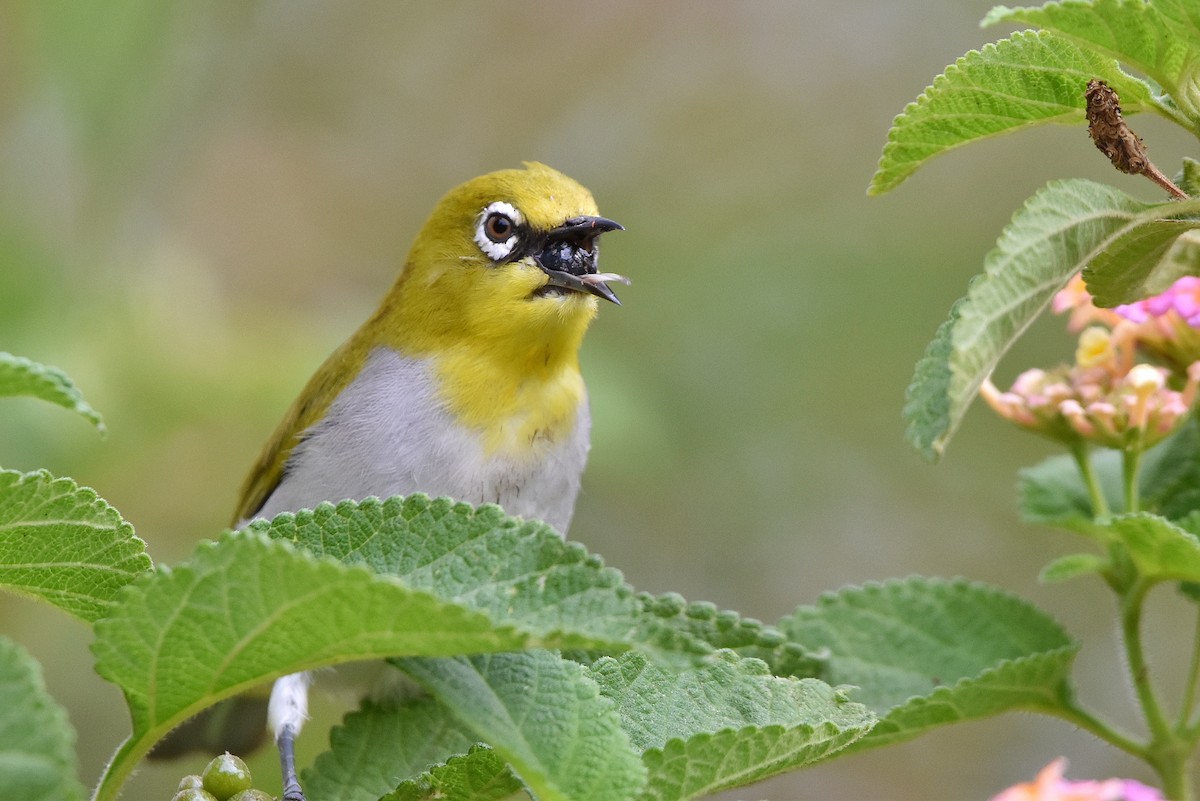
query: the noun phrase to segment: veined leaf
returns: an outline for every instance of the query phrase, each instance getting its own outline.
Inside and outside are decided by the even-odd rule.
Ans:
[[[1115,517],[1106,523],[1106,527],[1116,539],[1124,543],[1140,574],[1151,580],[1178,580],[1188,582],[1200,582],[1200,539],[1183,528],[1159,516],[1146,513],[1137,513]]]
[[[68,478],[55,478],[43,470],[27,474],[0,469],[0,586],[50,603],[90,623],[107,612],[118,590],[152,567],[143,541],[135,536],[132,528],[114,509],[89,488],[80,487]]]
[[[142,755],[169,729],[206,706],[277,676],[351,660],[391,656],[443,656],[568,647],[617,653],[638,644],[684,663],[711,649],[682,632],[658,625],[616,573],[575,544],[565,543],[546,526],[507,518],[497,509],[414,497],[319,505],[316,510],[282,515],[201,546],[191,560],[172,571],[160,570],[133,583],[110,614],[96,623],[97,671],[123,689],[133,715],[134,733],[112,761],[96,798],[108,798]],[[312,548],[298,550],[290,539]]]
[[[1066,454],[1049,458],[1034,466],[1021,469],[1018,475],[1018,505],[1023,521],[1058,527],[1076,532],[1095,539],[1103,539],[1104,535],[1095,522],[1097,514],[1092,505],[1091,498],[1074,459]],[[1092,469],[1110,512],[1122,512],[1124,508],[1120,454],[1111,450],[1099,450],[1090,455]]]
[[[817,680],[782,678],[771,675],[764,663],[722,650],[701,665],[676,672],[654,664],[636,651],[597,661],[590,669],[605,695],[616,702],[624,727],[649,770],[649,782],[641,801],[680,801],[743,785],[819,761],[856,740],[870,729],[875,719],[865,707],[848,701],[840,692]]]
[[[516,621],[541,635],[560,635],[559,648],[586,648],[595,641],[637,643],[668,658],[683,653],[704,654],[712,649],[685,630],[664,623],[644,612],[640,599],[619,573],[575,542],[566,542],[545,523],[510,518],[495,504],[475,507],[446,498],[434,499],[416,493],[406,497],[319,505],[315,510],[277,516],[272,522],[256,521],[248,528],[294,543],[319,556],[328,556],[346,564],[364,564],[378,574],[399,577],[411,588],[427,590],[491,614],[494,619]]]
[[[396,789],[401,780],[410,779],[398,797],[404,798],[426,784],[419,776],[431,766],[446,761],[453,755],[467,754],[477,741],[459,722],[448,709],[433,698],[426,696],[400,704],[365,702],[362,708],[349,714],[330,734],[330,750],[320,755],[312,766],[303,771],[303,785],[309,798],[315,801],[374,801]],[[510,783],[518,787],[522,785],[504,767]],[[435,786],[439,781],[431,776],[427,782]],[[504,762],[492,752],[492,758],[504,766]],[[459,797],[452,794],[445,797],[449,801]]]
[[[1110,567],[1109,562],[1098,555],[1086,553],[1079,553],[1065,555],[1054,560],[1045,566],[1039,573],[1039,580],[1045,583],[1056,583],[1087,575],[1093,575],[1102,573]]]
[[[84,798],[84,789],[78,780],[74,748],[75,736],[64,711],[47,692],[38,663],[14,642],[0,636],[0,707],[5,711],[0,717],[0,798],[27,801],[71,801]]]
[[[583,666],[544,650],[439,660],[406,658],[394,661],[427,688],[479,740],[494,748],[540,801],[626,801],[637,796],[646,784],[646,770],[632,747],[613,702],[601,695],[599,687],[587,674]]]
[[[823,597],[816,606],[802,607],[780,624],[791,638],[811,648],[829,649],[829,682],[857,686],[850,696],[876,712],[882,718],[869,734],[849,748],[860,749],[909,739],[932,727],[956,721],[980,718],[1015,709],[1053,709],[1061,702],[1070,666],[1078,647],[1053,620],[1024,601],[990,587],[959,581],[913,578],[845,590]]]
[[[1149,86],[1121,71],[1116,61],[1051,33],[1019,32],[1008,38],[966,54],[940,76],[894,120],[876,172],[867,191],[875,196],[895,188],[930,158],[973,141],[1049,122],[1084,125],[1085,91],[1089,79],[1102,78],[1120,94],[1123,111],[1132,114],[1152,105]]]
[[[484,746],[473,746],[467,753],[449,758],[443,763],[435,765],[419,776],[404,782],[392,792],[383,797],[380,801],[499,801],[513,797],[528,798],[522,791],[524,787],[516,778],[507,764],[491,749]]]
[[[104,432],[105,428],[101,415],[85,401],[81,393],[71,380],[62,370],[5,352],[0,352],[0,396],[29,395],[59,405],[75,412],[93,424],[99,431]]]
[[[1000,5],[986,15],[983,25],[1001,22],[1016,22],[1038,26],[1086,47],[1093,48],[1146,74],[1159,84],[1190,117],[1194,129],[1200,120],[1196,83],[1200,66],[1200,11],[1189,0],[1066,0],[1037,7],[1008,8]]]
[[[1200,219],[1148,219],[1115,238],[1089,262],[1083,273],[1083,278],[1096,306],[1111,307],[1136,301],[1165,291],[1180,277],[1200,274]],[[1200,208],[1200,200],[1172,204],[1161,211],[1165,213],[1196,213]]]
[[[1200,201],[1153,204],[1143,203],[1114,188],[1094,182],[1076,179],[1052,182],[1032,196],[1003,231],[995,247],[985,259],[984,273],[971,282],[966,297],[956,305],[919,363],[908,391],[905,413],[910,441],[931,459],[940,456],[980,386],[1002,357],[1074,273],[1086,268],[1109,247],[1168,218],[1200,210]]]

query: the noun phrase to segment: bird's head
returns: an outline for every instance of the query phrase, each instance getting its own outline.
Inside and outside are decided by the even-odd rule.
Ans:
[[[392,308],[395,323],[420,338],[434,337],[443,345],[448,339],[518,340],[532,343],[548,339],[578,342],[597,309],[599,297],[619,304],[607,281],[627,281],[620,276],[598,272],[598,236],[623,227],[601,216],[589,191],[567,176],[539,163],[526,163],[525,168],[493,172],[471,180],[450,191],[434,209],[414,243],[405,268],[385,306]]]

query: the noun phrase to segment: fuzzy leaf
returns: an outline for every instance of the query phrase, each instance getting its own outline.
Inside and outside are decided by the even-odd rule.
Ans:
[[[249,528],[294,543],[319,556],[330,557],[347,564],[364,564],[378,574],[400,577],[409,587],[431,591],[493,615],[494,619],[519,621],[531,631],[546,635],[561,633],[561,648],[589,647],[588,642],[601,641],[635,643],[666,654],[682,651],[700,654],[712,649],[686,632],[671,628],[646,615],[635,592],[623,582],[620,572],[607,566],[577,543],[565,541],[545,523],[508,518],[498,506],[486,505],[477,508],[445,498],[435,499],[417,493],[405,498],[319,505],[315,510],[281,515],[271,522],[255,521]]]
[[[1141,575],[1152,580],[1177,580],[1191,582],[1200,582],[1200,540],[1193,534],[1161,517],[1146,513],[1117,516],[1106,523],[1105,527],[1115,538],[1124,543]]]
[[[1112,187],[1085,180],[1066,180],[1050,183],[1030,198],[1001,234],[996,247],[985,259],[984,273],[971,282],[966,297],[958,303],[917,366],[905,406],[909,439],[918,449],[932,457],[940,456],[982,383],[1001,358],[1075,272],[1084,269],[1115,240],[1166,215],[1175,215],[1200,202],[1145,204]]]
[[[64,711],[46,691],[39,664],[18,645],[5,637],[0,637],[0,707],[4,712],[0,717],[0,798],[27,801],[71,801],[84,798],[84,789],[78,780],[74,748],[75,736]]]
[[[756,781],[821,760],[862,736],[874,724],[874,716],[859,704],[848,702],[842,694],[818,680],[772,677],[764,663],[723,650],[698,667],[675,672],[653,664],[636,652],[599,660],[590,669],[605,695],[616,702],[624,727],[649,770],[649,785],[639,799],[646,801],[679,801]]]
[[[1021,469],[1018,475],[1018,507],[1025,522],[1058,527],[1095,537],[1100,536],[1094,523],[1095,515],[1090,496],[1074,459],[1066,454],[1047,459],[1035,466]],[[1120,455],[1116,451],[1104,450],[1091,454],[1091,465],[1110,511],[1123,511],[1123,498]]]
[[[509,798],[523,790],[523,786],[500,757],[492,750],[483,746],[475,746],[468,753],[450,758],[443,763],[434,766],[416,778],[404,782],[394,791],[379,801],[498,801]]]
[[[26,473],[0,470],[0,587],[46,601],[90,623],[107,612],[119,590],[152,566],[145,552],[145,543],[134,535],[132,527],[91,489],[80,487],[70,479],[55,478],[45,471]]]
[[[783,676],[821,678],[825,656],[808,652],[800,644],[789,641],[784,633],[774,626],[765,625],[756,619],[743,617],[730,610],[722,610],[707,602],[688,602],[679,595],[671,593],[658,596],[643,594],[640,598],[644,611],[668,626],[683,633],[686,638],[704,642],[714,649],[729,649],[744,657],[760,659],[767,663],[774,675]]]
[[[985,25],[1003,21],[1024,23],[1041,27],[1088,48],[1093,48],[1132,67],[1149,76],[1163,88],[1193,120],[1199,119],[1195,85],[1197,65],[1200,61],[1200,12],[1189,0],[1155,0],[1151,2],[1136,0],[1067,0],[1029,8],[996,7],[990,11],[983,21]]]
[[[303,785],[311,801],[373,801],[396,789],[399,781],[410,777],[419,784],[420,774],[431,766],[446,761],[448,756],[467,753],[477,739],[467,733],[446,707],[428,696],[399,705],[366,702],[360,710],[351,713],[330,734],[330,750],[320,755],[312,766],[303,772]],[[415,788],[410,787],[397,796],[403,798]],[[519,787],[519,782],[509,774],[509,779]]]
[[[1102,573],[1109,568],[1109,563],[1104,559],[1096,554],[1082,553],[1063,555],[1049,563],[1040,571],[1039,580],[1045,583],[1056,583],[1086,575],[1092,575]]]
[[[845,590],[824,596],[816,606],[802,607],[780,624],[792,639],[811,648],[829,648],[829,682],[857,686],[850,696],[876,712],[882,718],[873,730],[850,748],[866,748],[909,739],[930,728],[957,721],[975,719],[1014,709],[1053,709],[1060,704],[1069,669],[1078,647],[1051,618],[1023,601],[987,586],[959,581],[913,578]]]
[[[973,141],[1048,122],[1084,125],[1085,91],[1089,79],[1102,78],[1120,93],[1125,113],[1140,111],[1150,103],[1149,87],[1121,71],[1116,61],[1050,33],[1021,32],[960,57],[894,120],[876,172],[867,191],[875,196],[895,188],[930,158]]]
[[[5,352],[0,352],[0,396],[25,395],[39,398],[71,410],[83,417],[103,433],[105,428],[101,415],[83,399],[82,394],[67,375],[60,369]]]
[[[1200,220],[1166,219],[1148,219],[1108,242],[1104,250],[1098,252],[1083,271],[1084,281],[1097,306],[1111,307],[1136,301],[1166,291],[1181,277],[1200,273]],[[1177,202],[1160,210],[1167,214],[1178,208],[1180,214],[1200,212],[1200,201]]]
[[[581,666],[544,650],[513,654],[499,654],[436,660],[405,658],[394,662],[424,685],[478,739],[495,749],[540,801],[578,799],[592,801],[625,801],[637,795],[646,784],[646,771],[630,743],[613,702],[601,695],[598,687]]]

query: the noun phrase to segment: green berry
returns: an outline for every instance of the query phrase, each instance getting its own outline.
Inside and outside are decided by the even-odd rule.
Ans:
[[[216,797],[212,794],[203,789],[196,787],[189,787],[191,788],[182,789],[173,796],[172,801],[217,801]]]
[[[227,752],[213,759],[205,768],[202,774],[203,787],[219,801],[226,801],[235,795],[251,787],[251,775],[246,763],[238,757]]]
[[[203,789],[203,781],[200,775],[194,774],[183,776],[176,790],[197,789]]]
[[[275,801],[275,798],[268,793],[261,790],[252,788],[241,791],[227,801]]]

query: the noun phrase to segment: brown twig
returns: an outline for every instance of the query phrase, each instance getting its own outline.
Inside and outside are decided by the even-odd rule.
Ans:
[[[1117,93],[1103,81],[1093,78],[1088,84],[1085,94],[1086,102],[1086,113],[1089,123],[1089,134],[1099,150],[1106,155],[1117,169],[1125,173],[1144,175],[1177,198],[1185,199],[1189,196],[1156,167],[1148,157],[1144,143],[1129,127],[1122,116]]]

